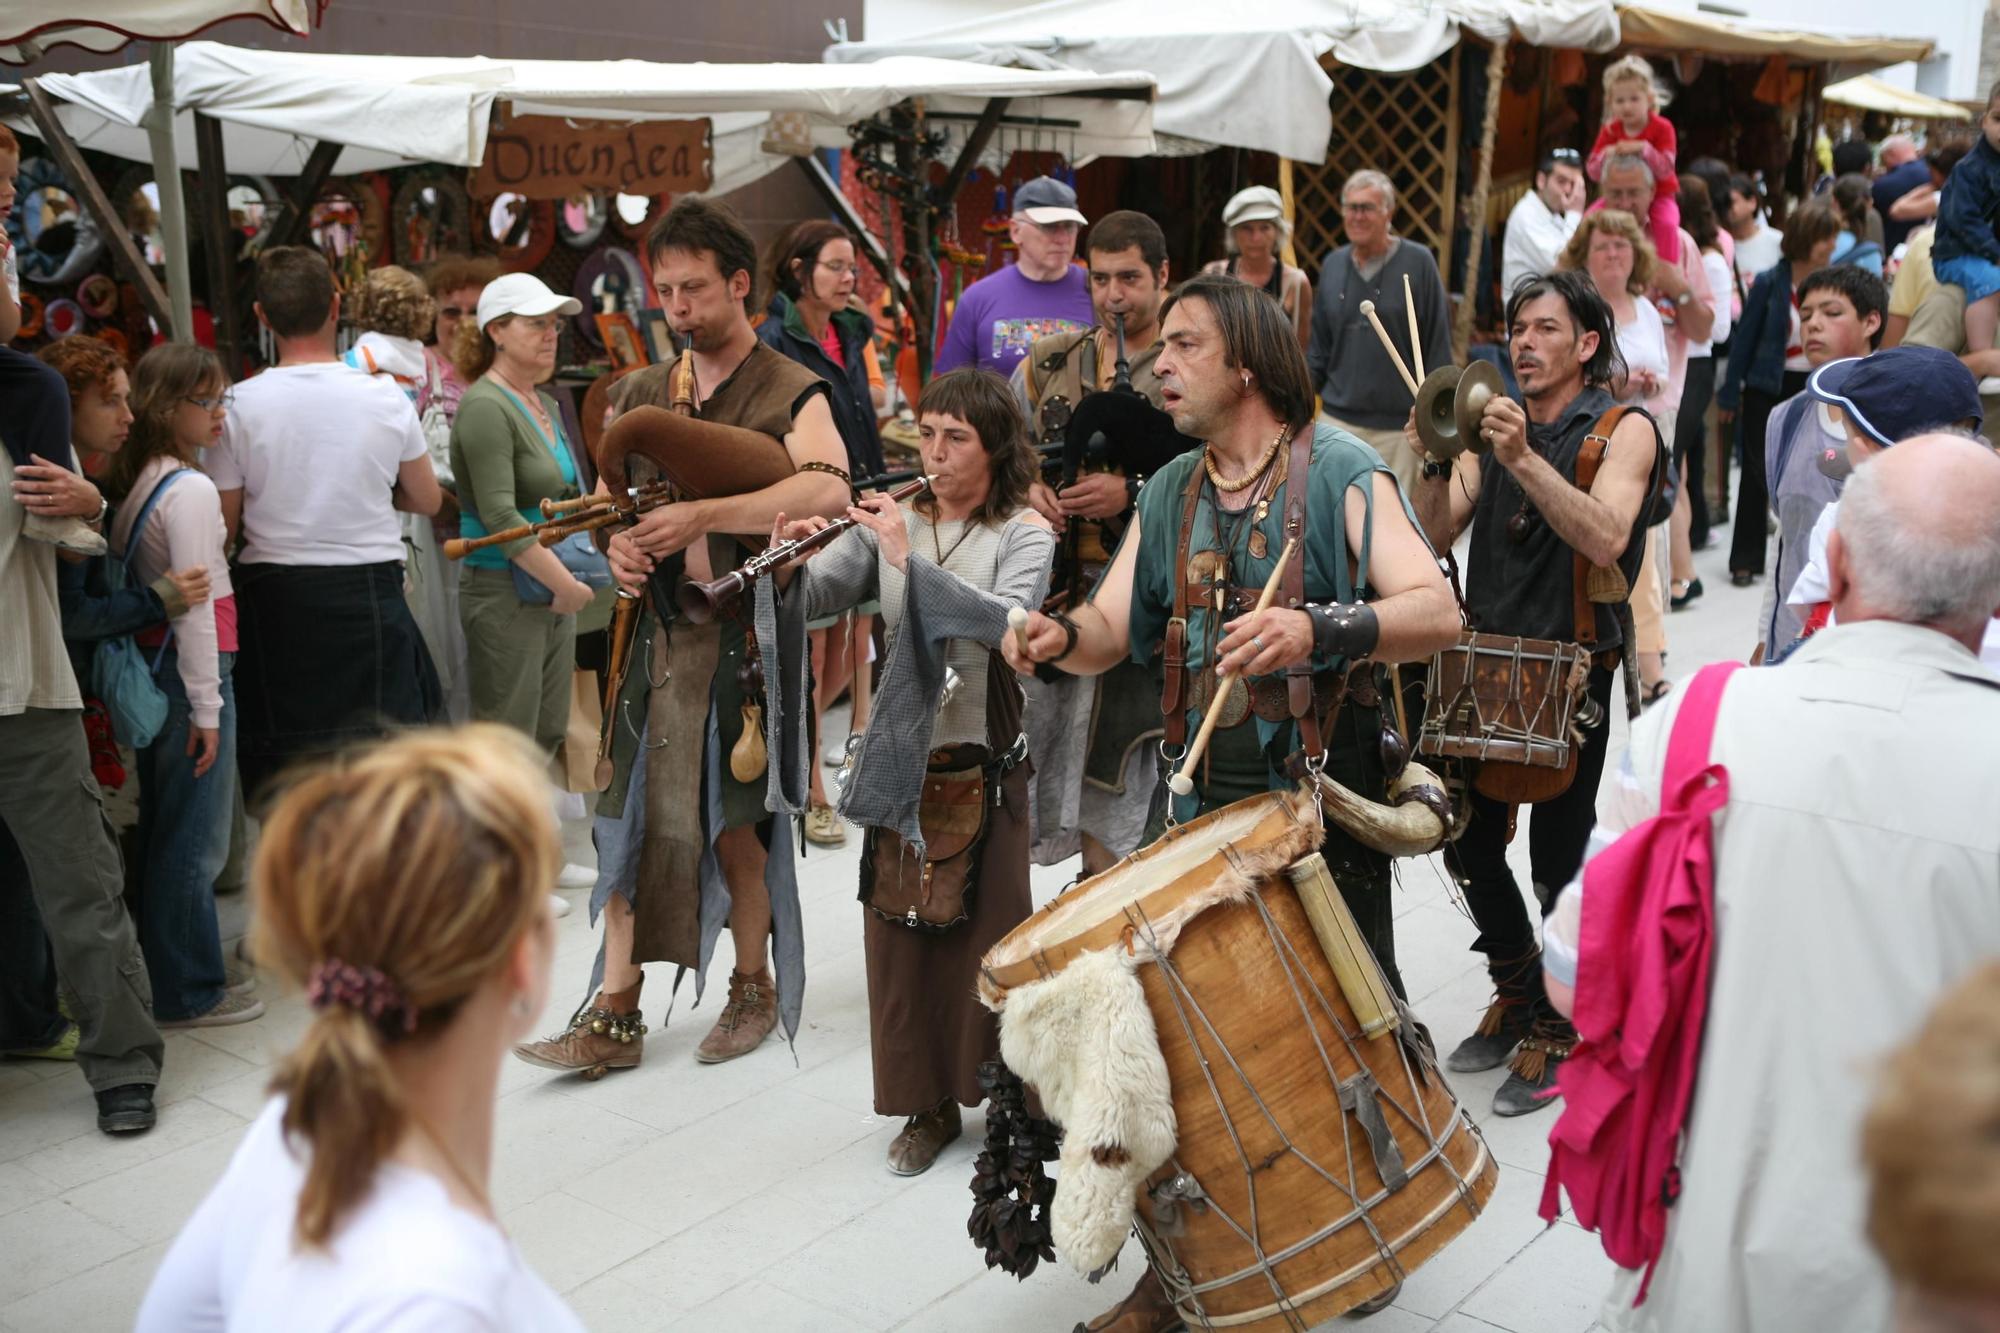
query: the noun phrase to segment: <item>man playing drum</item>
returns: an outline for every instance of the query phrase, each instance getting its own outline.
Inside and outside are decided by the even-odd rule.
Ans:
[[[606,913],[598,990],[563,1033],[516,1049],[530,1064],[591,1074],[638,1065],[644,1032],[638,1007],[644,960],[668,960],[702,973],[726,918],[736,955],[727,1004],[695,1054],[705,1064],[733,1059],[755,1049],[782,1019],[788,1035],[795,1030],[803,992],[803,959],[790,824],[766,812],[763,769],[747,782],[732,772],[731,754],[745,730],[745,627],[740,619],[702,627],[681,622],[660,599],[683,578],[706,581],[743,563],[742,538],[768,536],[777,514],[835,516],[848,507],[846,454],[818,376],[759,342],[746,314],[756,262],[755,243],[727,207],[691,195],[678,202],[653,228],[646,243],[653,282],[674,332],[691,343],[697,417],[762,432],[782,442],[796,471],[776,483],[749,493],[661,505],[612,537],[608,550],[613,573],[626,590],[655,589],[656,606],[641,616],[623,691],[614,704],[614,779],[600,801],[594,834],[600,865],[591,911]],[[666,403],[668,364],[638,372],[620,387],[621,404]],[[775,986],[768,964],[776,953]]]
[[[1155,791],[1177,820],[1291,783],[1287,769],[1317,768],[1370,801],[1384,796],[1382,684],[1373,663],[1419,660],[1456,640],[1459,618],[1449,589],[1391,474],[1371,448],[1331,426],[1314,426],[1313,392],[1294,330],[1279,305],[1266,294],[1227,277],[1199,277],[1182,286],[1163,311],[1164,348],[1155,363],[1165,407],[1182,433],[1207,442],[1162,470],[1141,492],[1133,523],[1092,599],[1065,620],[1031,615],[1023,640],[1010,636],[1002,650],[1018,671],[1047,660],[1074,674],[1101,674],[1126,658],[1165,669],[1166,757],[1177,760],[1214,697],[1221,672],[1241,673],[1241,684],[1222,696],[1217,729],[1189,797],[1169,798],[1164,784]],[[1393,956],[1388,857],[1329,827],[1322,849],[1353,915],[1393,987],[1402,991]],[[1127,1300],[1086,1326],[1094,1333],[1147,1333],[1181,1326],[1159,1283],[1149,1272]],[[1293,532],[1303,538],[1269,609],[1248,615]],[[1169,814],[1163,805],[1151,823],[1156,834]]]
[[[1100,873],[1140,845],[1149,809],[1155,764],[1151,749],[1160,734],[1153,673],[1135,662],[1121,662],[1102,680],[1072,677],[1024,681],[1027,702],[1025,725],[1036,766],[1036,861],[1050,865],[1076,853],[1080,841],[1084,874]],[[1160,308],[1169,286],[1166,240],[1157,222],[1141,213],[1127,210],[1107,214],[1091,228],[1087,253],[1092,305],[1098,322],[1089,332],[1051,334],[1036,341],[1015,371],[1012,382],[1039,443],[1061,442],[1072,415],[1086,395],[1108,391],[1113,384],[1119,347],[1112,323],[1121,314],[1130,388],[1157,409],[1163,400],[1154,362],[1160,351]],[[1068,524],[1082,525],[1078,540],[1062,548],[1076,551],[1090,578],[1099,575],[1136,500],[1138,477],[1092,470],[1056,491],[1040,480],[1030,489],[1030,502],[1064,535]],[[1077,578],[1081,571],[1058,569],[1058,578]]]
[[[1576,586],[1578,558],[1606,573],[1615,566],[1628,590],[1637,576],[1660,441],[1654,423],[1638,408],[1616,420],[1591,483],[1578,487],[1578,462],[1614,401],[1607,386],[1620,371],[1613,315],[1586,274],[1560,270],[1519,284],[1507,305],[1512,361],[1527,407],[1498,393],[1485,406],[1479,428],[1492,464],[1469,448],[1453,464],[1428,460],[1414,500],[1428,537],[1442,551],[1472,526],[1465,610],[1473,629],[1499,635],[1582,643],[1593,656],[1578,724],[1583,738],[1572,779],[1559,796],[1535,803],[1530,835],[1532,877],[1544,912],[1580,865],[1595,817],[1595,800],[1607,745],[1613,669],[1624,641],[1620,625],[1624,599],[1598,600]],[[1478,1030],[1446,1059],[1449,1070],[1471,1072],[1495,1068],[1514,1054],[1511,1073],[1494,1098],[1495,1113],[1514,1116],[1537,1109],[1576,1037],[1571,1025],[1548,1006],[1535,931],[1505,855],[1518,807],[1473,791],[1469,825],[1447,852],[1479,933],[1472,948],[1486,955],[1497,994]],[[1595,623],[1579,626],[1577,603],[1589,606]]]

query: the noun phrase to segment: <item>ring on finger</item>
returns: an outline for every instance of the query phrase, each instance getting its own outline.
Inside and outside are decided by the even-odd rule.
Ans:
[[[1250,641],[1253,647],[1261,653],[1265,646],[1260,636],[1253,636]]]

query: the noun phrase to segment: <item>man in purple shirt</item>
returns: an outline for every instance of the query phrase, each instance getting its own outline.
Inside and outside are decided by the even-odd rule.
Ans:
[[[1010,233],[1018,261],[970,285],[961,295],[933,367],[936,375],[970,364],[1008,377],[1036,339],[1052,333],[1087,330],[1094,322],[1087,275],[1073,264],[1080,228],[1087,223],[1071,187],[1044,175],[1021,185],[1015,193]]]

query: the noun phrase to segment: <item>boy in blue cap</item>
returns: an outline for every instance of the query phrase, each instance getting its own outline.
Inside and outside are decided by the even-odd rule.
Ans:
[[[1838,412],[1847,436],[1846,450],[1822,460],[1821,466],[1837,486],[1852,471],[1896,443],[1926,432],[1945,431],[1976,435],[1983,424],[1983,411],[1976,381],[1958,358],[1940,349],[1904,346],[1863,357],[1834,361],[1816,370],[1808,382],[1807,394]],[[1823,508],[1809,535],[1807,563],[1784,599],[1783,616],[1766,615],[1765,660],[1777,661],[1801,641],[1831,621],[1826,543],[1837,519],[1838,499]],[[2000,636],[1989,629],[1981,656],[1988,665],[2000,664]]]

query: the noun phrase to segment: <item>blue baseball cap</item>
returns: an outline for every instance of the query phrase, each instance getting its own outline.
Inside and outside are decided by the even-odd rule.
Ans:
[[[1983,410],[1976,379],[1954,354],[1936,348],[1900,345],[1868,356],[1831,361],[1811,373],[1806,390],[1816,399],[1838,407],[1861,431],[1885,448],[1917,434],[1969,420],[1976,431],[1983,423]]]

